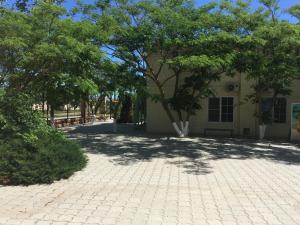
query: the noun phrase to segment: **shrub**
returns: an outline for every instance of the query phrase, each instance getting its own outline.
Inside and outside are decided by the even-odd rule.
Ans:
[[[32,109],[32,103],[26,94],[7,93],[0,98],[0,183],[5,184],[12,184],[17,185],[21,184],[26,185],[41,183],[50,183],[56,180],[67,178],[77,171],[83,168],[86,163],[86,159],[82,151],[78,145],[72,141],[67,139],[62,133],[48,126],[39,113]]]
[[[130,95],[125,95],[122,101],[122,106],[120,114],[120,120],[119,118],[118,123],[132,123],[132,99]]]

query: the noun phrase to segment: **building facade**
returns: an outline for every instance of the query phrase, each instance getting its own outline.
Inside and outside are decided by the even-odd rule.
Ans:
[[[234,136],[241,137],[258,137],[259,127],[258,120],[255,114],[258,106],[246,100],[247,96],[253,93],[250,82],[246,78],[245,74],[236,74],[234,77],[222,76],[221,80],[212,84],[212,88],[216,96],[205,99],[200,102],[202,109],[198,111],[196,115],[192,116],[190,120],[190,134],[203,135],[205,130],[209,129],[212,135],[225,134],[223,131],[216,129],[227,129],[233,131]],[[291,89],[293,93],[289,96],[278,96],[273,112],[273,122],[266,128],[266,137],[285,139],[289,138],[291,127],[291,107],[293,103],[300,103],[300,80],[293,82]],[[153,133],[175,133],[175,132],[160,102],[155,102],[148,98],[147,103],[147,131]],[[268,105],[272,100],[272,93],[265,92],[263,96],[263,102],[262,107]],[[171,80],[166,87],[166,94],[170,96],[173,91],[174,81]],[[158,91],[155,85],[150,80],[147,85],[151,93],[157,93]],[[162,74],[170,74],[169,70],[163,67]],[[154,60],[151,64],[155,64]]]

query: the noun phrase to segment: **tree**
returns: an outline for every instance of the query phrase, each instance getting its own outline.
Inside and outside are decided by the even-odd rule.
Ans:
[[[157,94],[152,93],[152,99],[160,102],[169,119],[178,135],[183,137],[188,135],[189,117],[194,114],[196,110],[200,109],[199,100],[212,94],[209,84],[219,79],[222,75],[231,70],[236,58],[236,45],[239,37],[232,32],[227,24],[223,24],[221,20],[227,18],[226,14],[215,12],[215,4],[209,4],[197,9],[189,1],[141,1],[134,3],[119,1],[110,4],[99,1],[97,5],[101,5],[100,9],[101,13],[98,19],[97,23],[101,30],[106,28],[110,33],[107,40],[107,47],[112,51],[114,56],[135,69],[137,73],[143,74],[157,88]],[[172,95],[167,94],[168,86],[174,82]],[[100,8],[90,14],[91,18],[95,18]],[[185,83],[181,86],[179,80],[185,78]],[[173,72],[165,74],[166,69]],[[183,119],[183,114],[187,115]]]
[[[43,98],[50,106],[51,117],[53,122],[55,109],[65,103],[65,95],[70,99],[76,98],[80,95],[82,101],[87,101],[89,95],[95,92],[97,87],[93,80],[94,73],[100,67],[103,56],[101,51],[93,41],[95,26],[87,21],[79,22],[73,21],[67,17],[65,9],[54,4],[41,2],[39,3],[27,14],[5,10],[1,18],[2,22],[1,25],[5,31],[3,37],[0,41],[0,47],[6,54],[0,57],[4,58],[1,67],[4,75],[1,75],[2,80],[5,81],[8,87],[20,90],[28,90],[33,96]],[[15,22],[17,18],[17,25]]]
[[[31,26],[25,21],[29,16],[18,13],[9,10],[3,9],[0,14],[0,30],[2,31],[0,34],[0,52],[1,50],[0,59],[0,86],[7,84],[12,77],[17,76],[20,72],[19,68],[22,66],[22,62],[24,58],[25,52],[29,50],[28,41],[31,34],[29,30],[30,30]]]
[[[118,63],[111,63],[110,69],[106,71],[106,75],[109,79],[109,89],[111,94],[114,98],[115,102],[112,106],[113,117],[114,121],[113,126],[113,132],[117,132],[117,121],[119,117],[120,111],[122,104],[126,99],[126,96],[131,95],[136,92],[140,92],[140,88],[141,89],[145,88],[144,78],[138,74],[127,65]],[[112,101],[112,96],[111,98]]]
[[[39,3],[42,2],[53,4],[60,4],[64,2],[64,0],[17,0],[13,1],[10,1],[10,5],[11,4],[16,7],[19,11],[24,12],[29,12],[32,8],[33,7]],[[3,3],[7,2],[7,0],[1,0],[0,3],[0,4]]]
[[[260,125],[271,123],[273,120],[272,114],[276,100],[279,95],[287,96],[291,93],[290,85],[294,80],[299,78],[299,36],[299,29],[297,26],[286,21],[281,21],[277,16],[279,7],[276,0],[263,0],[261,2],[265,8],[265,12],[267,16],[263,23],[258,25],[252,32],[248,44],[248,50],[243,52],[244,56],[242,57],[247,65],[245,70],[248,75],[248,78],[254,83],[252,86],[254,93],[249,96],[252,101],[257,104],[257,110],[256,115],[258,116]],[[263,101],[263,96],[266,91],[270,91],[272,94],[271,104],[267,107],[263,109],[262,107]]]
[[[289,13],[293,16],[296,17],[300,22],[300,4],[297,4],[295,5],[289,9]]]
[[[118,122],[123,123],[131,123],[132,121],[132,108],[133,104],[132,100],[132,96],[128,94],[125,94],[122,101],[122,107],[120,113],[120,117]]]

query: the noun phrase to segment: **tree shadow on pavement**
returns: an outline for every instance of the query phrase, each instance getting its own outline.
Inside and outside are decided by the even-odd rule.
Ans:
[[[209,162],[212,160],[233,159],[237,159],[241,160],[248,159],[263,159],[291,165],[300,165],[300,147],[296,144],[245,139],[217,138],[203,138],[199,137],[185,138],[176,138],[168,136],[151,135],[143,132],[134,130],[133,125],[124,125],[119,126],[119,132],[115,134],[111,132],[111,124],[106,123],[92,126],[79,127],[69,132],[71,138],[77,139],[82,146],[87,152],[95,154],[102,154],[109,157],[112,162],[121,165],[130,165],[142,161],[150,161],[156,158],[162,158],[167,159],[169,163],[184,168],[186,173],[197,174],[205,174],[213,172]]]

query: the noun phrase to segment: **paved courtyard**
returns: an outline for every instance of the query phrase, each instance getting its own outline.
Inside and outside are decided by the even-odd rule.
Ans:
[[[70,132],[71,138],[77,138],[86,151],[89,159],[87,167],[67,180],[60,181],[50,185],[37,185],[26,187],[0,187],[0,225],[32,224],[39,225],[80,225],[89,224],[156,225],[223,224],[227,225],[236,224],[242,225],[251,224],[260,225],[269,224],[275,225],[279,224],[292,225],[300,224],[300,153],[299,146],[283,143],[258,142],[253,140],[194,138],[178,139],[169,137],[149,136],[134,132],[124,133],[122,126],[119,134],[112,134],[110,124],[101,124],[91,127],[80,127]]]

